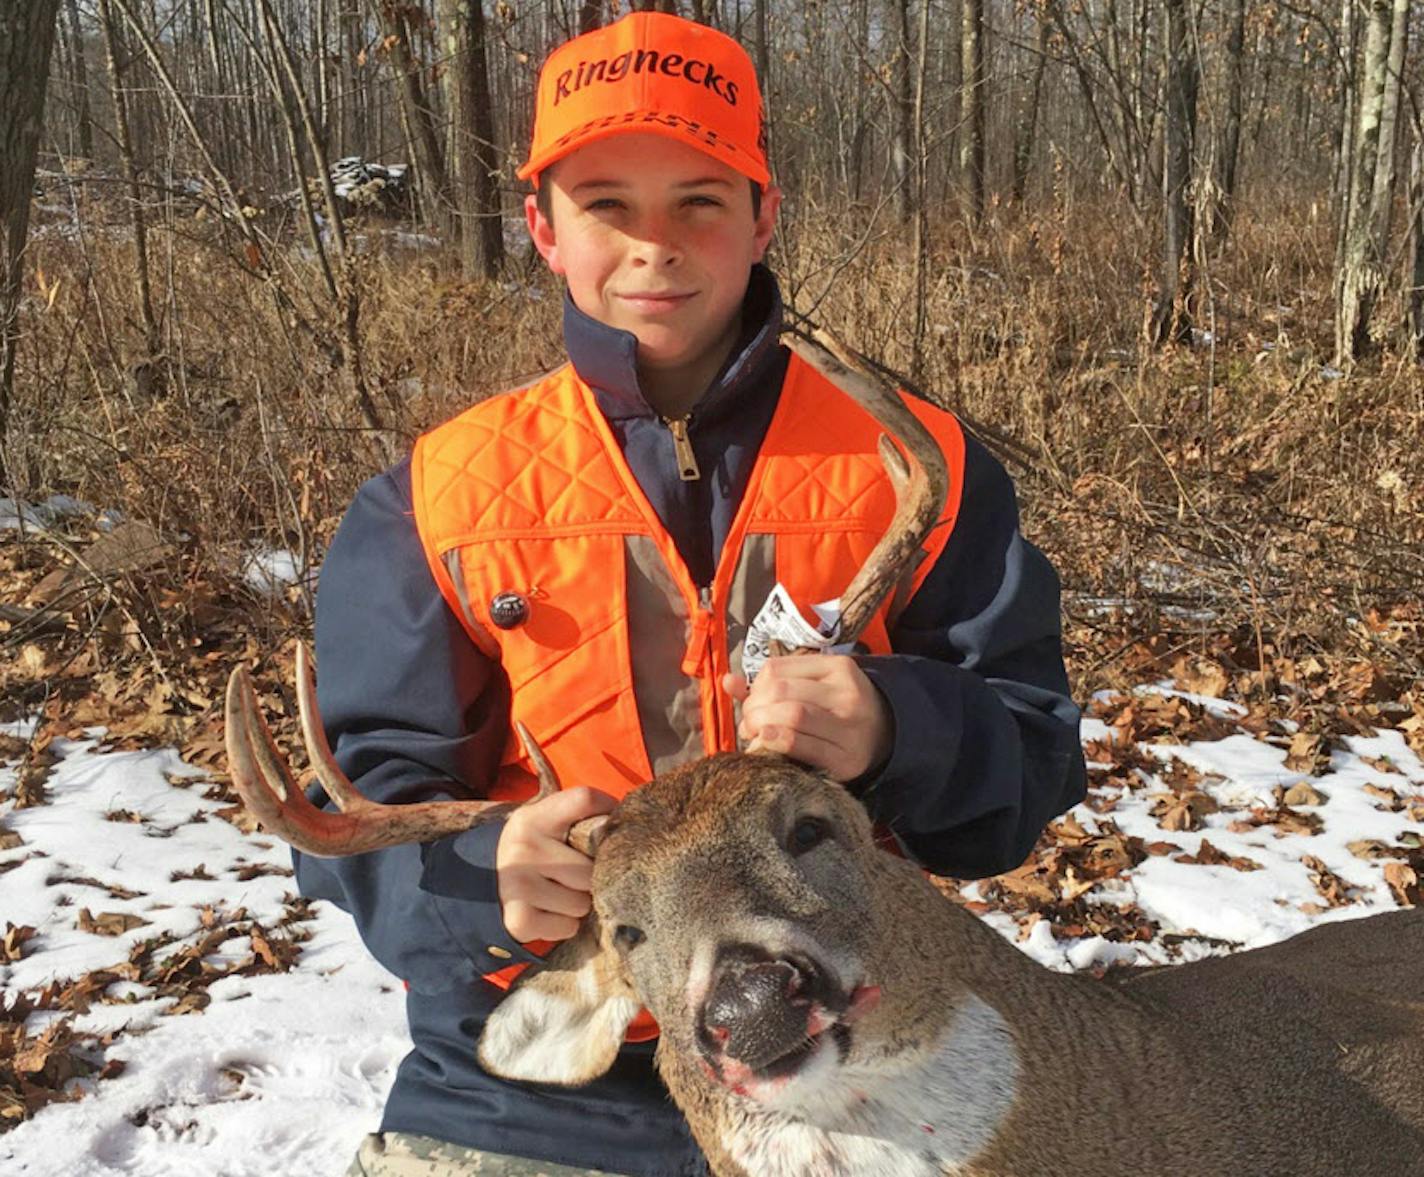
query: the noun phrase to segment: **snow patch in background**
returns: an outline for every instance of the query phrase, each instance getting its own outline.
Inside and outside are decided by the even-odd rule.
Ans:
[[[20,527],[22,519],[25,527],[47,528],[63,518],[90,515],[94,510],[91,506],[67,495],[53,495],[40,504],[18,503],[14,498],[0,497],[0,529],[12,530]]]
[[[299,557],[290,551],[278,549],[267,549],[252,553],[244,559],[241,573],[243,581],[253,588],[267,595],[276,596],[284,595],[287,588],[304,583],[314,589],[317,582],[318,572],[315,567],[309,567],[303,575]]]

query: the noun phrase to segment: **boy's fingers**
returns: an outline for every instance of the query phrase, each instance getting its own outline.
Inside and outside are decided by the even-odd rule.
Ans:
[[[834,740],[838,731],[846,730],[850,725],[846,717],[840,717],[813,699],[795,699],[786,698],[768,701],[756,706],[749,705],[744,709],[739,730],[744,739],[754,736],[764,727],[779,727],[805,732]]]
[[[808,655],[785,655],[768,659],[757,678],[759,682],[764,675],[773,678],[822,680],[830,677],[837,677],[847,673],[850,668],[860,669],[848,655],[816,654]]]
[[[723,688],[734,700],[742,701],[747,698],[751,688],[745,676],[740,674],[727,673],[722,676],[721,683]]]
[[[568,939],[577,933],[582,920],[574,917],[547,912],[521,902],[515,902],[505,906],[504,915],[506,929],[515,939],[526,943],[534,940],[559,941]]]
[[[537,871],[539,875],[564,887],[586,892],[591,889],[593,861],[585,855],[562,842],[556,842],[551,839],[543,843],[534,854],[530,855],[525,865]]]
[[[808,766],[824,770],[838,778],[845,763],[845,749],[821,736],[799,729],[772,725],[762,729],[749,745],[749,750],[779,753]]]
[[[582,786],[563,790],[541,800],[528,803],[514,813],[524,829],[563,842],[572,826],[583,819],[610,813],[617,804],[616,798],[597,790]]]
[[[587,891],[572,889],[539,874],[531,872],[521,874],[511,885],[509,899],[505,902],[506,910],[512,904],[522,903],[540,911],[580,919],[588,914],[591,904],[591,897]]]

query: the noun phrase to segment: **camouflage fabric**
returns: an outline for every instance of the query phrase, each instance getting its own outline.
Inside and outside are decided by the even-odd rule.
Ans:
[[[387,1133],[367,1135],[345,1177],[471,1177],[476,1174],[486,1177],[613,1177],[602,1170],[569,1167],[542,1161],[496,1154],[468,1148],[415,1134]]]

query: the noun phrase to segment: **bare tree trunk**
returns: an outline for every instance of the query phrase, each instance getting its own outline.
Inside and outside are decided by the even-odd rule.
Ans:
[[[914,202],[913,181],[913,76],[911,70],[911,37],[909,0],[891,0],[894,36],[892,40],[891,76],[892,134],[891,148],[896,212],[902,222],[908,223],[912,215]]]
[[[23,281],[23,255],[27,240],[31,198],[59,0],[7,0],[0,4],[0,484],[9,486],[12,473],[6,466],[10,405],[19,335],[19,310]]]
[[[1402,78],[1407,45],[1409,0],[1393,0],[1389,46],[1382,104],[1378,155],[1371,188],[1370,224],[1381,259],[1387,254],[1396,188],[1396,159],[1398,122],[1403,91]]]
[[[128,55],[107,0],[98,0],[98,13],[102,28],[114,110],[115,134],[129,197],[135,252],[135,276],[140,315],[144,325],[147,360],[151,363],[160,352],[160,334],[153,306],[147,239],[147,221],[132,140],[127,99],[128,94],[123,75],[129,63]]]
[[[924,339],[927,327],[929,271],[930,267],[928,231],[928,145],[925,122],[925,92],[927,76],[930,1],[921,0],[918,49],[915,75],[914,126],[915,143],[914,192],[915,219],[914,224],[914,315],[911,369],[911,378],[917,381],[922,377]]]
[[[206,47],[211,75],[211,85],[219,96],[215,106],[217,126],[215,156],[225,170],[232,171],[235,163],[231,146],[232,130],[232,120],[229,111],[230,103],[226,96],[227,73],[219,40],[219,30],[222,25],[216,10],[216,0],[204,0],[204,22],[206,37]]]
[[[1245,0],[1232,0],[1226,48],[1227,91],[1225,117],[1217,147],[1215,184],[1213,195],[1213,213],[1212,236],[1218,245],[1223,244],[1229,234],[1234,206],[1237,166],[1243,114],[1244,70],[1243,60],[1245,13]]]
[[[601,27],[604,11],[606,6],[604,0],[580,0],[578,28],[580,34],[591,32]]]
[[[372,0],[377,4],[391,62],[397,77],[401,107],[409,132],[428,207],[433,210],[435,223],[445,232],[459,232],[452,216],[454,205],[446,163],[437,131],[433,111],[421,82],[421,68],[412,51],[408,10],[394,0]]]
[[[1033,153],[1041,95],[1042,82],[1048,57],[1048,21],[1046,12],[1036,8],[1034,14],[1037,25],[1036,55],[1029,89],[1020,109],[1014,144],[1012,195],[1015,202],[1023,202]]]
[[[962,0],[962,20],[961,47],[963,90],[963,134],[960,145],[960,170],[969,195],[969,209],[972,222],[978,224],[982,219],[985,203],[985,92],[984,23],[983,0]]]
[[[67,0],[66,13],[73,56],[72,65],[73,86],[80,154],[86,159],[91,159],[93,155],[92,121],[88,88],[87,69],[83,32],[79,16],[77,0]]]
[[[1165,0],[1167,72],[1163,183],[1165,233],[1161,288],[1148,325],[1149,342],[1156,346],[1190,337],[1194,266],[1191,251],[1193,239],[1193,207],[1190,197],[1197,96],[1199,75],[1195,47],[1189,33],[1186,0]]]
[[[1339,40],[1341,57],[1340,68],[1340,102],[1334,187],[1337,215],[1335,261],[1336,282],[1344,269],[1346,245],[1355,198],[1354,190],[1356,118],[1358,94],[1358,34],[1355,8],[1357,0],[1341,0]]]
[[[1382,146],[1380,139],[1387,82],[1391,20],[1391,0],[1371,0],[1368,12],[1358,98],[1359,114],[1350,186],[1352,197],[1347,215],[1344,255],[1336,281],[1336,364],[1349,365],[1370,349],[1370,320],[1383,283],[1383,258],[1370,216],[1376,170]]]
[[[447,58],[446,81],[451,122],[452,172],[456,178],[455,201],[460,227],[462,268],[466,276],[497,277],[503,261],[503,239],[499,192],[495,177],[498,169],[482,6],[479,0],[441,0],[439,19]]]
[[[774,116],[775,104],[772,99],[770,65],[770,44],[768,24],[768,0],[755,0],[754,12],[757,38],[756,67],[757,76],[764,96],[764,124],[767,142],[767,151],[770,152],[774,134],[775,120]]]
[[[1411,247],[1406,257],[1407,305],[1407,327],[1412,353],[1417,361],[1424,361],[1424,126],[1416,124],[1410,171],[1409,198]]]
[[[316,108],[315,121],[323,147],[330,153],[331,109],[331,64],[328,46],[329,0],[318,0],[313,17],[313,50],[316,68]]]

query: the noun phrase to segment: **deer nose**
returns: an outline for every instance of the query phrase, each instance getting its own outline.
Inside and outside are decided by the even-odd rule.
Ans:
[[[812,960],[787,956],[771,958],[751,948],[738,946],[722,949],[714,968],[713,979],[701,1011],[699,1028],[704,1048],[714,1054],[724,1054],[754,1069],[771,1064],[807,1042],[809,1017],[814,1003],[821,1001],[825,978]]]

